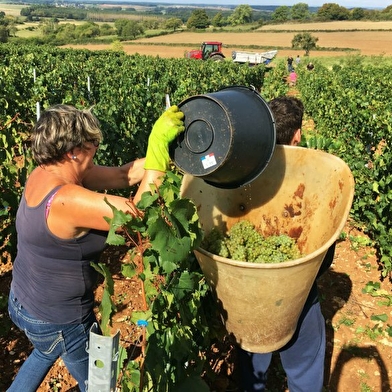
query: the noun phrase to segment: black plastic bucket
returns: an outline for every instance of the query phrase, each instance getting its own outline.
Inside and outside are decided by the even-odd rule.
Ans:
[[[193,96],[181,102],[178,106],[185,116],[185,131],[172,143],[170,151],[171,158],[180,170],[196,177],[200,177],[206,182],[216,187],[228,189],[238,188],[251,182],[266,168],[274,152],[276,143],[276,131],[273,116],[266,102],[257,91],[251,88],[240,86],[233,86],[208,94]]]

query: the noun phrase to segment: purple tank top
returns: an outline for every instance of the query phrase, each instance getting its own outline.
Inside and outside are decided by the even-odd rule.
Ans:
[[[56,187],[35,207],[28,207],[23,193],[16,217],[17,243],[17,254],[13,266],[11,289],[16,297],[29,313],[43,321],[58,324],[80,323],[84,321],[93,310],[94,302],[94,289],[98,274],[90,264],[98,261],[105,246],[107,232],[92,230],[82,237],[71,239],[61,239],[52,234],[47,226],[46,217],[46,210],[47,204],[53,194],[57,192],[60,187]]]

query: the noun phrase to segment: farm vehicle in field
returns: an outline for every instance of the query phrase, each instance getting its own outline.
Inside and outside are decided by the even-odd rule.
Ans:
[[[249,63],[250,65],[265,64],[269,64],[273,59],[276,55],[278,51],[276,50],[271,50],[273,51],[268,51],[259,53],[253,52],[237,51],[233,51],[232,54],[232,58],[234,62],[241,63]]]
[[[206,41],[201,44],[200,49],[186,52],[185,57],[194,59],[205,60],[221,61],[225,59],[225,56],[222,51],[223,43],[216,41]],[[254,52],[234,51],[232,53],[232,58],[234,62],[243,64],[248,63],[250,64],[248,65],[266,64],[270,63],[277,53],[277,50],[270,51],[258,53]]]
[[[226,58],[222,52],[222,46],[223,46],[221,42],[211,41],[201,43],[200,49],[196,50],[192,50],[186,53],[186,57],[194,59],[207,60],[209,59],[215,61],[221,61]]]

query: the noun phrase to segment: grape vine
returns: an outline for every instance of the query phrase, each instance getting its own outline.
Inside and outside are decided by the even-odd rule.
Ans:
[[[392,102],[389,92],[392,86],[392,73],[388,60],[376,56],[371,63],[365,61],[365,57],[353,55],[331,69],[326,67],[320,62],[316,62],[315,67],[316,72],[309,72],[304,69],[299,74],[297,84],[308,115],[314,120],[318,135],[308,135],[305,142],[309,146],[323,149],[342,158],[349,166],[354,176],[356,188],[350,214],[356,226],[367,234],[374,243],[379,256],[379,268],[381,272],[381,278],[392,277],[392,248],[391,244],[392,216],[391,202],[392,184],[390,170],[392,155],[390,147],[392,142],[392,128],[391,124]]]
[[[230,62],[199,62],[186,59],[164,59],[138,55],[128,56],[121,52],[61,49],[43,46],[0,44],[0,79],[2,88],[0,92],[0,191],[0,245],[2,261],[4,252],[14,257],[16,246],[14,224],[15,214],[27,175],[33,168],[29,146],[30,131],[36,119],[38,104],[41,110],[55,103],[66,103],[85,108],[92,106],[102,125],[104,140],[96,156],[98,164],[119,165],[144,155],[149,133],[155,120],[165,108],[165,95],[169,93],[172,103],[177,104],[192,95],[212,92],[231,85],[255,86],[267,100],[287,93],[287,85],[281,81],[285,71],[284,61],[266,73],[265,67],[240,67]],[[179,184],[177,179],[168,176],[167,187],[144,197],[140,206],[152,220],[127,220],[120,214],[115,214],[116,220],[129,232],[139,231],[147,236],[136,239],[136,244],[143,240],[151,241],[151,247],[143,252],[143,274],[131,264],[123,268],[125,277],[137,274],[143,281],[146,292],[146,309],[134,314],[133,322],[146,321],[148,341],[143,366],[130,360],[126,376],[122,378],[124,391],[132,391],[139,382],[147,388],[159,385],[156,390],[174,390],[179,385],[192,391],[188,384],[197,386],[197,392],[204,389],[200,374],[204,359],[200,354],[209,343],[208,289],[203,276],[190,250],[198,244],[199,238],[193,207],[177,197]],[[392,86],[392,69],[380,58],[371,65],[366,65],[356,56],[329,70],[317,61],[314,72],[299,68],[297,86],[307,114],[315,121],[317,132],[304,135],[304,143],[311,148],[320,148],[339,156],[349,165],[354,175],[356,187],[351,217],[374,241],[380,256],[380,270],[383,277],[392,276],[392,250],[390,236],[392,229],[392,182],[390,174],[392,155],[390,150],[392,130],[391,122],[392,102],[389,92]],[[114,309],[111,304],[101,304],[107,322]],[[108,239],[114,243],[124,241],[112,230]],[[156,276],[165,276],[160,287],[153,283]],[[101,266],[101,270],[110,286],[109,272]],[[177,251],[175,259],[171,258],[173,248]],[[150,229],[146,226],[159,218]],[[241,258],[239,253],[231,258]]]
[[[205,361],[204,355],[210,344],[210,335],[208,306],[204,306],[210,295],[208,286],[192,252],[201,243],[202,233],[195,206],[189,199],[179,198],[181,177],[172,172],[168,172],[159,188],[150,193],[144,193],[137,207],[141,213],[135,216],[119,211],[112,207],[114,215],[107,241],[113,245],[123,245],[128,241],[132,256],[129,263],[123,265],[122,270],[124,277],[138,277],[143,285],[145,304],[144,309],[132,312],[131,323],[143,326],[143,337],[142,356],[137,360],[125,362],[126,358],[122,356],[123,361],[121,382],[123,391],[155,390],[164,391],[184,390],[192,387],[196,391],[209,391],[201,376]],[[103,322],[108,323],[115,308],[111,303],[101,309]],[[107,289],[110,297],[111,284],[109,279]],[[102,331],[108,331],[107,325],[101,325]],[[126,235],[117,233],[120,227]],[[141,258],[136,256],[141,253]]]

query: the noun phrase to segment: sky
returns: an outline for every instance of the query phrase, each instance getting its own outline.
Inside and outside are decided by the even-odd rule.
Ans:
[[[334,3],[347,8],[359,7],[366,8],[385,8],[390,5],[392,5],[392,0],[135,0],[139,2],[151,2],[178,4],[210,4],[233,5],[239,5],[243,4],[254,5],[275,5],[280,6],[284,5],[291,6],[302,2],[308,4],[308,6],[321,6],[326,3]]]

